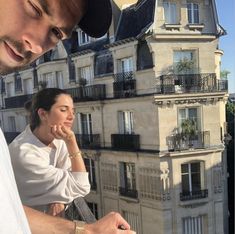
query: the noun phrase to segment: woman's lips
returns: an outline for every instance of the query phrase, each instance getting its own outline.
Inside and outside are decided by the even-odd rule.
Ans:
[[[9,45],[8,43],[4,42],[4,45],[8,54],[11,59],[18,63],[22,62],[24,58],[16,52],[14,48]]]

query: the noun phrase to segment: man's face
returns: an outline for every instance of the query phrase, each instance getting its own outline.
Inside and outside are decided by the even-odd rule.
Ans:
[[[75,25],[78,23],[82,16],[84,11],[83,0],[6,0],[0,0],[0,20],[1,24],[0,29],[0,74],[6,74],[14,71],[30,63],[55,46],[59,41],[69,37]]]

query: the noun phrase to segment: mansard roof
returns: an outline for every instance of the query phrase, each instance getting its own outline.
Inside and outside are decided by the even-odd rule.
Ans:
[[[136,4],[129,7],[123,10],[120,17],[116,34],[116,41],[121,40],[132,37],[137,38],[141,37],[149,28],[153,23],[154,22],[154,18],[155,6],[156,0],[139,0]]]

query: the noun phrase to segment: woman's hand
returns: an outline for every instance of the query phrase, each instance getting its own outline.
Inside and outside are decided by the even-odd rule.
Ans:
[[[61,203],[53,203],[49,205],[49,209],[47,213],[48,214],[53,216],[64,217],[65,213],[65,205]]]
[[[58,124],[60,125],[55,125],[51,126],[51,134],[57,139],[61,139],[65,141],[66,143],[73,140],[77,140],[76,139],[74,132],[69,128],[65,126]]]

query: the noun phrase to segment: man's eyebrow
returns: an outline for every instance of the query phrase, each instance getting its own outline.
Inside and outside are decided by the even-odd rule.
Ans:
[[[39,3],[43,11],[49,16],[51,16],[51,14],[50,10],[48,6],[48,1],[46,0],[39,0]]]
[[[40,5],[42,9],[48,16],[52,16],[52,11],[51,13],[49,6],[48,8],[49,3],[48,5],[48,0],[38,0]],[[60,27],[58,28],[65,34],[66,38],[70,38],[72,34],[72,32],[74,28]]]

